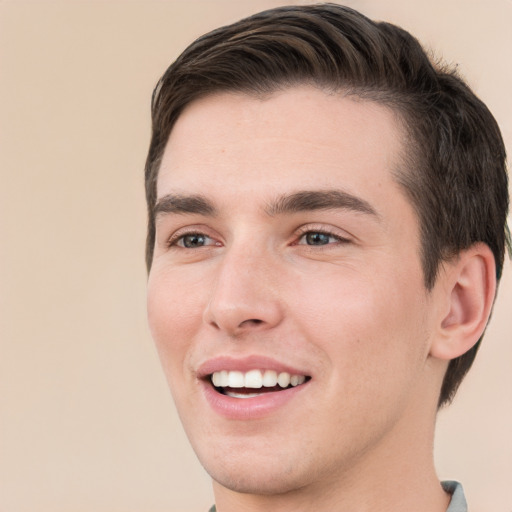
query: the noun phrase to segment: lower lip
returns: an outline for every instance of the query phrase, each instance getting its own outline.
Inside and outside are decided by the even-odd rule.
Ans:
[[[272,414],[285,405],[308,386],[308,382],[298,386],[285,389],[281,391],[268,392],[256,397],[246,398],[235,398],[217,392],[209,382],[203,382],[203,392],[210,407],[218,414],[226,418],[236,420],[250,420],[263,418]]]

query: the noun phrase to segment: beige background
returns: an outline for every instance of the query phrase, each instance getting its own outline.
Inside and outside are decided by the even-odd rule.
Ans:
[[[149,102],[152,88],[160,74],[187,43],[205,31],[261,9],[285,3],[271,0],[226,1],[18,1],[0,1],[0,361],[0,510],[4,512],[122,512],[205,511],[212,501],[209,482],[190,450],[176,416],[145,322],[145,270],[143,264],[145,217],[142,170],[149,137]],[[472,511],[512,512],[512,349],[511,336],[512,276],[508,263],[499,298],[480,356],[453,406],[440,414],[436,453],[440,477],[460,479],[465,485]],[[508,0],[355,0],[345,2],[369,15],[401,24],[459,68],[497,117],[512,153],[512,2]]]

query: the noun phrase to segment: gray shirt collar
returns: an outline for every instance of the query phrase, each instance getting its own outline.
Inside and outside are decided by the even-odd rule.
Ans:
[[[452,495],[449,507],[448,506],[447,512],[467,512],[467,505],[464,494],[462,486],[460,483],[453,481],[445,481],[441,483],[444,490]]]

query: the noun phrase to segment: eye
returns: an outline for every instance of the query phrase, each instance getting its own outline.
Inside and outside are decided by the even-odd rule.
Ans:
[[[200,233],[186,233],[172,238],[169,242],[169,246],[175,246],[188,249],[192,249],[199,248],[207,246],[216,245],[216,241],[204,234]]]
[[[321,246],[336,243],[345,242],[349,241],[339,236],[334,235],[334,234],[321,231],[309,231],[302,234],[297,244],[303,245],[316,246]]]

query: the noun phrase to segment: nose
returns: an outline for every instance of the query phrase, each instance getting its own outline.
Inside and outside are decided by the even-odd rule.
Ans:
[[[203,320],[210,326],[231,336],[237,337],[248,333],[270,329],[278,325],[282,321],[283,315],[282,299],[279,295],[278,276],[279,272],[269,255],[257,254],[233,250],[230,254],[226,254],[218,265],[216,277],[209,302],[204,312]]]

